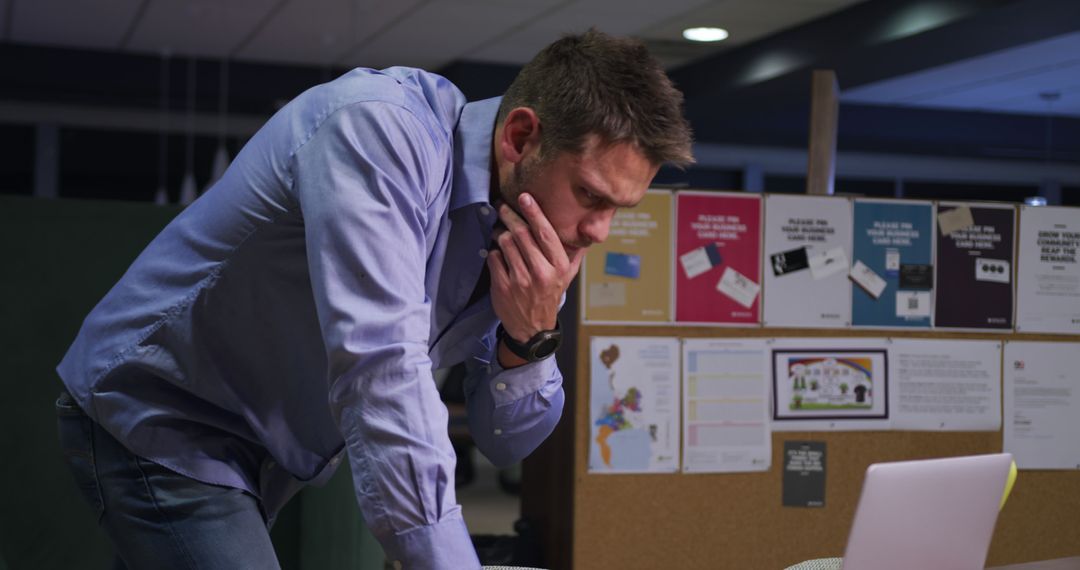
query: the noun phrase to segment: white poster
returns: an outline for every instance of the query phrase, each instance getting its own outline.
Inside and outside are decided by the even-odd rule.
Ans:
[[[689,473],[767,471],[771,461],[771,436],[768,419],[768,402],[769,384],[767,344],[764,339],[730,340],[688,339],[683,341],[683,471]]]
[[[1004,420],[1004,451],[1012,454],[1020,469],[1080,469],[1080,374],[1080,343],[1054,342],[1006,342],[1004,349],[1004,380],[1003,384]]]
[[[874,338],[777,338],[770,347],[770,362],[772,369],[772,431],[857,430],[888,430],[891,426],[889,403],[890,390],[886,339]]]
[[[851,325],[851,284],[848,278],[851,266],[852,231],[851,204],[848,199],[829,197],[773,195],[766,194],[765,199],[764,313],[762,325],[773,327],[846,327]]]
[[[1080,334],[1080,250],[1080,209],[1064,207],[1034,207],[1022,206],[1020,210],[1019,251],[1017,279],[1017,305],[1016,328],[1018,332],[1039,332]]]
[[[589,404],[590,432],[588,472],[597,473],[676,472],[679,465],[679,364],[680,348],[678,338],[618,337],[595,337],[591,339],[590,364],[590,389]]]
[[[1001,345],[1000,341],[893,339],[889,349],[889,369],[891,376],[891,407],[894,429],[940,431],[995,431],[1001,428]]]

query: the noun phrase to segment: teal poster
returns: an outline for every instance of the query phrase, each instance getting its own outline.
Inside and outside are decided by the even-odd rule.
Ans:
[[[852,295],[852,326],[879,327],[931,327],[933,293],[933,205],[929,202],[863,199],[855,201],[853,215],[854,242],[852,267],[849,276],[854,285]]]

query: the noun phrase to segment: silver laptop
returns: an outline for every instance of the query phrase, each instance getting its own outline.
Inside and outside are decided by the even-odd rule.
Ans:
[[[1011,454],[999,454],[874,464],[868,468],[843,560],[843,570],[935,570],[983,570],[1012,462]]]

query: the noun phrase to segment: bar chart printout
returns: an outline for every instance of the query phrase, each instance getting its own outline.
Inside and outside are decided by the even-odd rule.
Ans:
[[[683,438],[684,444],[683,471],[689,473],[768,471],[771,459],[771,440],[768,419],[768,357],[765,340],[725,340],[685,339],[683,343]]]

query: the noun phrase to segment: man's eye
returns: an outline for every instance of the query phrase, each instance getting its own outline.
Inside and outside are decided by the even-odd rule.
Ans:
[[[585,197],[590,203],[594,203],[600,200],[600,197],[597,195],[582,187],[581,191]]]

